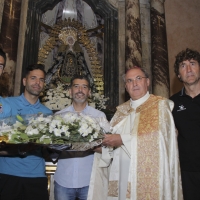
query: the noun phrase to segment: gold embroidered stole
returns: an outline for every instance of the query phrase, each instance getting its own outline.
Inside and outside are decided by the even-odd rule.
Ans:
[[[132,112],[133,112],[134,109],[130,106],[130,100],[117,107],[117,110],[115,114],[110,122],[110,125],[113,127],[119,123],[121,121]]]
[[[159,97],[152,96],[145,103],[138,108],[136,112],[140,112],[140,114],[137,137],[137,190],[136,188],[137,194],[137,200],[143,199],[148,200],[159,199],[159,105],[159,101],[163,98]]]
[[[154,96],[155,95],[150,95],[149,99],[144,103],[136,109],[136,113],[138,113],[139,119],[137,133],[137,152],[133,152],[132,151],[133,155],[137,153],[137,184],[136,188],[137,194],[137,200],[150,200],[155,199],[155,200],[159,199],[159,133],[158,135],[159,127],[159,101],[165,98],[162,97]],[[117,111],[111,122],[111,126],[115,126],[117,124],[132,112],[133,110],[130,105],[130,101],[128,101],[123,104],[117,107]],[[113,180],[109,182],[109,187],[108,196],[118,197],[118,190],[119,180]],[[129,181],[127,191],[127,199],[131,199],[131,184]]]

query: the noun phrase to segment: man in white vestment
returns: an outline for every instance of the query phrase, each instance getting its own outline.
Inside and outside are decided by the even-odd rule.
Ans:
[[[183,200],[180,171],[178,154],[177,141],[174,122],[171,112],[173,108],[173,102],[165,98],[159,96],[149,95],[148,88],[150,82],[148,75],[142,68],[134,67],[127,71],[124,77],[125,87],[130,96],[130,100],[117,107],[117,111],[111,121],[112,131],[113,134],[107,134],[103,140],[102,157],[93,168],[92,176],[88,200],[96,199],[109,200]],[[99,182],[106,182],[102,187],[107,191],[101,194],[97,191],[101,191]],[[108,166],[110,171],[109,178],[102,173]],[[108,178],[108,188],[104,187],[107,186],[106,178]],[[106,196],[100,196],[102,195],[106,193]]]

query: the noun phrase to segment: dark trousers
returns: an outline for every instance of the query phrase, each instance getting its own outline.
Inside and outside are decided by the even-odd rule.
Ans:
[[[35,178],[30,178],[13,176],[4,174],[0,174],[0,200],[49,200],[48,191],[47,177]]]
[[[200,172],[195,172],[181,171],[182,180],[183,192],[184,200],[200,200]]]

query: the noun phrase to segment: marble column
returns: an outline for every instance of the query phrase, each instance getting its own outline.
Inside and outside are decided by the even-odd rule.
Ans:
[[[129,68],[134,65],[141,66],[142,62],[141,49],[141,32],[140,21],[140,17],[139,0],[127,0],[125,1],[126,19],[126,37],[125,42],[126,46],[125,48],[126,68]]]
[[[151,34],[150,17],[150,0],[140,0],[140,10],[141,28],[141,36],[142,54],[142,66],[148,73],[150,77],[151,82],[152,80],[151,63]],[[152,91],[152,83],[149,88],[150,94]]]
[[[20,23],[19,30],[18,48],[17,53],[17,59],[16,66],[15,77],[14,92],[14,96],[19,96],[21,92],[20,91],[22,79],[22,68],[23,64],[24,46],[25,41],[26,23],[27,15],[28,5],[28,1],[26,0],[22,0],[21,9]]]
[[[5,0],[4,4],[4,8],[3,12],[1,29],[0,38],[0,45],[6,53],[7,55],[7,60],[5,70],[9,75],[10,78],[9,83],[9,95],[13,95],[13,90],[14,80],[15,70],[17,55],[18,38],[19,32],[20,15],[21,9],[21,0]]]
[[[2,18],[4,6],[4,1],[6,0],[0,0],[0,33],[1,31]]]
[[[119,65],[119,89],[118,87],[119,95],[119,104],[120,104],[124,103],[125,99],[125,87],[124,82],[122,76],[125,72],[125,0],[124,2],[123,0],[118,2],[118,16],[119,30],[118,48],[119,54],[118,53],[119,57],[118,59]]]
[[[152,77],[153,75],[152,86],[153,94],[162,96],[168,98],[169,96],[169,75],[168,56],[167,45],[166,26],[164,8],[164,0],[151,0],[151,29],[152,51]]]

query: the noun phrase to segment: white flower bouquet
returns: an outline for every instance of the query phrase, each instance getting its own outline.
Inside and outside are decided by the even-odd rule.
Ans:
[[[48,145],[52,144],[55,145],[62,144],[71,145],[71,149],[84,151],[92,148],[101,144],[101,140],[104,134],[99,124],[95,119],[90,117],[86,115],[67,112],[61,115],[51,115],[47,116],[41,115],[37,116],[28,116],[28,119],[20,116],[16,116],[17,121],[8,123],[7,119],[0,122],[0,142],[3,141],[7,143],[17,144],[32,143],[43,144]]]
[[[40,95],[42,95],[40,99],[43,104],[47,107],[52,110],[61,110],[70,105],[71,105],[71,100],[69,92],[69,90],[65,88],[65,85],[61,83],[59,83],[57,87],[52,89],[48,89],[44,90],[44,92]]]
[[[58,82],[57,87],[56,87],[52,89],[46,89],[41,95],[40,99],[42,103],[50,109],[53,110],[61,110],[70,105],[71,105],[71,98],[69,92],[69,90],[67,89],[65,84],[59,83]],[[99,110],[106,109],[106,102],[110,99],[108,98],[107,98],[103,95],[99,93],[92,93],[92,95],[88,100],[89,105]]]

